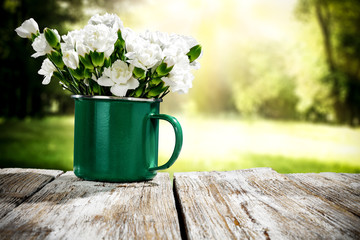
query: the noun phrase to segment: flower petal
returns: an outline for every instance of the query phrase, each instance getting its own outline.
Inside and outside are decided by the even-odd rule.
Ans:
[[[122,85],[116,84],[111,87],[110,91],[116,96],[122,97],[126,95],[128,89],[129,89],[127,85]]]
[[[46,54],[41,52],[37,52],[33,54],[32,53],[31,57],[36,58],[40,56],[44,56]]]
[[[139,81],[136,79],[132,77],[127,81],[127,87],[130,89],[134,89],[138,87],[139,85]]]
[[[114,85],[115,84],[110,78],[105,76],[101,76],[97,81],[99,85],[104,86],[109,86],[109,87]]]
[[[44,80],[43,78],[42,84],[45,85],[49,84],[52,76],[52,73],[51,76],[45,76]]]
[[[20,37],[25,38],[31,38],[32,33],[33,34],[36,34],[39,30],[38,25],[34,19],[32,18],[29,19],[23,22],[21,26],[15,29],[16,32]]]

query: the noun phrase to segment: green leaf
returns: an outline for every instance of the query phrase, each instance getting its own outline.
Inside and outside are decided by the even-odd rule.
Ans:
[[[167,89],[169,89],[169,86],[167,86],[163,88],[163,93],[156,98],[161,98],[161,99],[165,96],[171,91]]]
[[[84,79],[84,69],[82,69],[78,68],[74,70],[75,69],[68,68],[70,73],[71,73],[72,76],[78,80],[80,80]]]
[[[157,97],[164,91],[166,87],[164,87],[164,82],[162,82],[154,88],[151,89],[147,94],[148,97]]]
[[[89,79],[89,84],[90,90],[91,92],[96,94],[100,92],[100,87],[97,82],[91,79]]]
[[[202,49],[201,45],[197,45],[193,47],[192,47],[188,53],[187,54],[188,58],[189,56],[190,63],[194,61],[200,56]]]
[[[110,58],[105,58],[104,65],[107,69],[109,67],[111,66],[111,62],[112,63]]]
[[[60,40],[57,35],[52,29],[46,28],[44,30],[44,35],[46,39],[46,40],[52,48],[56,49],[60,49]]]
[[[121,52],[121,54],[120,59],[125,62],[126,60],[126,55],[125,57],[126,51],[124,47]]]
[[[123,48],[124,50],[125,46],[125,41],[122,36],[122,34],[120,30],[119,29],[117,33],[118,35],[118,39],[120,48]]]
[[[133,97],[141,97],[142,93],[143,95],[144,89],[145,86],[141,86],[137,88],[134,92]]]
[[[55,77],[62,81],[63,79],[63,75],[60,73],[56,71],[54,71],[53,74]]]
[[[92,73],[89,69],[85,69],[84,72],[84,78],[91,78],[92,77]]]
[[[156,68],[156,72],[160,78],[161,77],[166,76],[173,68],[173,66],[169,67],[166,66],[168,65],[164,62],[163,62]]]
[[[63,62],[61,53],[60,53],[57,51],[52,51],[51,54],[47,54],[47,56],[59,69],[63,69],[64,67],[64,62]]]
[[[86,53],[84,57],[79,55],[79,59],[81,63],[84,63],[82,64],[86,67],[84,68],[90,69],[94,69],[94,67],[92,63],[89,55],[87,54]]]
[[[95,51],[94,52],[90,52],[90,54],[91,60],[94,66],[97,67],[102,67],[104,64],[105,59],[104,52],[100,52],[100,53]]]
[[[121,49],[122,47],[121,41],[118,39],[115,43],[115,49]]]
[[[156,78],[152,79],[149,83],[149,86],[152,87],[156,86],[162,82],[161,78]]]
[[[144,70],[140,68],[134,67],[133,74],[136,78],[141,79],[145,77],[145,70]]]
[[[35,42],[34,41],[40,34],[38,30],[35,35],[33,32],[31,35],[31,42]]]

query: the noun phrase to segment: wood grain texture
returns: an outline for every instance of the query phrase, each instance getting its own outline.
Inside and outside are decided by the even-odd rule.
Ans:
[[[252,169],[227,172],[210,172],[174,173],[174,182],[175,192],[179,198],[178,203],[184,219],[184,228],[189,239],[359,239],[360,233],[360,218],[340,205],[298,183],[285,175],[281,175],[269,168]],[[355,192],[348,188],[348,195],[358,195],[357,185],[355,185]],[[342,191],[341,184],[338,184],[338,191]],[[358,201],[353,204],[360,205]],[[356,196],[351,199],[357,200]]]
[[[336,204],[357,216],[360,217],[360,174],[340,173],[308,173],[304,174],[288,174],[287,176],[298,184],[310,191],[314,194],[322,197]]]
[[[26,199],[32,195],[63,172],[58,170],[52,170],[30,169],[7,168],[9,169],[0,169],[0,219],[6,215],[10,211],[16,207],[20,204]]]
[[[0,239],[129,239],[181,239],[179,225],[171,183],[167,173],[159,173],[152,181],[133,183],[107,183],[84,181],[74,176],[73,172],[67,172],[44,187],[36,194],[6,215],[0,222]]]

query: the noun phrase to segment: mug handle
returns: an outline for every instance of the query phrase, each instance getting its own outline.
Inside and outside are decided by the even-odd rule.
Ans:
[[[150,168],[149,171],[162,170],[169,168],[175,162],[179,155],[182,147],[183,142],[183,138],[182,129],[180,124],[176,118],[165,114],[159,114],[151,113],[150,115],[149,113],[149,118],[159,119],[168,121],[172,126],[174,130],[175,136],[175,144],[173,152],[169,160],[163,165],[155,167]]]

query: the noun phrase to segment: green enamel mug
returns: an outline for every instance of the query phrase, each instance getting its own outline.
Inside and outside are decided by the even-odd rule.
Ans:
[[[74,172],[77,177],[87,180],[113,182],[129,182],[150,180],[156,175],[156,171],[169,168],[176,160],[180,153],[183,138],[181,125],[174,117],[164,114],[159,113],[161,99],[126,98],[102,96],[91,96],[73,95],[75,102],[74,150]],[[165,164],[158,166],[158,149],[159,127],[159,119],[167,121],[172,125],[175,133],[175,144],[173,152],[170,158]]]

